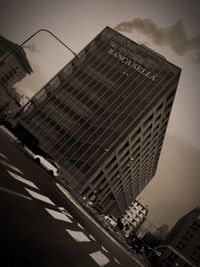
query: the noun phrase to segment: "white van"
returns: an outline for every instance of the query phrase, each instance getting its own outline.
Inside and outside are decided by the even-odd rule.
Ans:
[[[34,161],[38,163],[40,165],[45,169],[46,169],[49,174],[54,177],[57,177],[58,175],[59,166],[50,158],[45,158],[39,155],[34,155]]]

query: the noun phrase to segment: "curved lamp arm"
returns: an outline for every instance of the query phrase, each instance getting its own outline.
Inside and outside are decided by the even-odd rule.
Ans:
[[[51,35],[58,41],[66,48],[76,57],[79,58],[79,56],[70,48],[62,41],[54,34],[50,31],[47,29],[40,29],[34,33],[22,43],[19,45],[22,46],[33,37],[40,32],[44,31],[45,32],[49,33]]]

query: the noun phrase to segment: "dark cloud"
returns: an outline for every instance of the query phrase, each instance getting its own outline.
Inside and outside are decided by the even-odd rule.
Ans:
[[[152,40],[153,43],[160,46],[169,46],[176,54],[181,55],[185,54],[188,50],[194,50],[196,54],[196,57],[192,59],[194,63],[200,63],[200,34],[192,38],[187,37],[183,23],[181,20],[176,21],[175,24],[165,28],[159,27],[152,21],[149,19],[144,19],[136,18],[130,21],[123,22],[116,26],[115,30],[124,32],[131,33],[135,30],[145,35]]]

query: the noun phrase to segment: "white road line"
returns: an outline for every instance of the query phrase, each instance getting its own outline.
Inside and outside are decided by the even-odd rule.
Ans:
[[[80,204],[75,201],[67,190],[61,185],[57,183],[56,184],[57,186],[74,205],[84,214],[103,232],[119,247],[130,257],[141,266],[144,267],[146,266],[138,260],[130,253],[120,244],[110,235],[109,235],[107,231],[100,226],[84,209],[80,206]]]
[[[78,226],[82,229],[85,230],[83,226],[79,223],[78,222]]]
[[[72,223],[72,222],[66,215],[61,212],[56,211],[51,209],[45,208],[45,209],[53,218],[67,222]]]
[[[23,172],[14,166],[10,164],[5,162],[6,161],[1,161],[1,163],[2,163],[13,170],[19,172],[21,174],[23,174]]]
[[[9,171],[7,171],[12,177],[21,182],[32,187],[36,189],[39,189],[34,183],[24,178],[23,178],[20,176]]]
[[[21,197],[25,199],[32,200],[32,198],[20,193],[14,191],[3,187],[0,187],[0,190],[14,195]]]
[[[102,250],[103,250],[108,253],[107,249],[103,246],[101,246]]]
[[[98,265],[102,267],[106,265],[109,261],[109,259],[100,251],[99,251],[89,254]]]
[[[29,189],[25,188],[28,193],[33,197],[49,204],[51,204],[55,206],[55,204],[47,197],[41,194],[35,192]]]
[[[96,241],[96,240],[91,234],[89,235],[92,240]]]
[[[72,219],[73,219],[72,215],[68,213],[65,209],[66,208],[61,207],[58,207],[58,208],[62,213],[66,215]]]
[[[4,159],[8,159],[6,156],[1,153],[0,152],[0,156],[4,158]]]
[[[116,261],[119,265],[121,263],[114,257],[115,263]]]
[[[64,207],[58,207],[58,209],[62,211],[66,211]]]
[[[83,232],[79,231],[74,231],[66,229],[66,230],[76,241],[81,242],[89,242],[90,240]]]

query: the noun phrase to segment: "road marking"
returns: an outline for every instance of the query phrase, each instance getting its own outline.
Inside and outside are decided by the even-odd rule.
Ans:
[[[0,152],[0,156],[3,157],[3,158],[8,160],[8,158],[4,155],[1,153]]]
[[[7,171],[12,177],[21,182],[26,184],[27,185],[28,185],[36,189],[39,189],[34,183],[24,178],[23,178],[20,176],[11,172],[12,171]]]
[[[114,257],[114,260],[119,264],[121,263]]]
[[[47,197],[41,194],[35,192],[29,189],[25,188],[28,193],[33,197],[49,204],[51,204],[55,206],[55,204]]]
[[[15,171],[20,172],[18,173],[23,174],[23,172],[14,166],[10,164],[3,161],[1,161],[3,164]]]
[[[14,191],[3,187],[0,187],[0,190],[14,195],[24,198],[30,200],[32,200],[32,198],[20,193]]]
[[[130,257],[141,266],[144,267],[145,265],[138,260],[120,244],[104,229],[84,210],[80,205],[79,203],[75,201],[68,191],[61,185],[58,183],[56,183],[57,186],[70,201],[86,216],[103,232],[104,232],[105,235],[109,236],[110,239],[119,247]]]
[[[66,229],[66,230],[76,241],[81,242],[89,242],[90,240],[83,232],[79,231],[74,231]]]
[[[79,222],[78,225],[81,229],[85,230],[81,224]]]
[[[96,241],[96,240],[91,234],[89,235],[92,240]]]
[[[56,211],[51,209],[45,208],[45,209],[53,218],[64,221],[71,223],[73,222],[66,216],[66,215],[61,212]]]
[[[109,261],[109,259],[100,251],[99,251],[89,254],[98,265],[102,267],[106,265]]]
[[[66,215],[72,219],[73,219],[72,215],[66,211],[63,207],[58,207],[58,208],[62,213]]]
[[[105,247],[103,246],[100,247],[106,252],[109,253]]]

